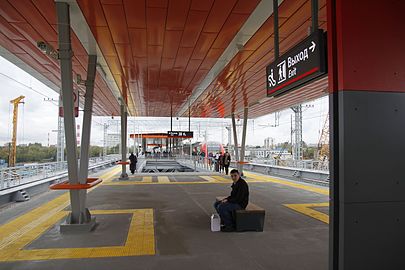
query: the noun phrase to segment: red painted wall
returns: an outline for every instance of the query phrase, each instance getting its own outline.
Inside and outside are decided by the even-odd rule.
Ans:
[[[383,1],[371,0],[328,0],[328,48],[330,83],[331,91],[344,90],[358,90],[392,92],[405,92],[405,0],[387,0]],[[334,25],[332,5],[335,5],[336,15],[336,21]],[[336,30],[335,41],[332,31]],[[336,57],[333,63],[334,52]]]

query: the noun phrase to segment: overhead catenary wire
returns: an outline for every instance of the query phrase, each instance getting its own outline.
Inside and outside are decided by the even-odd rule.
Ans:
[[[4,73],[0,72],[0,76],[1,75],[17,83],[25,88],[30,90],[50,100],[52,100],[53,99],[49,96],[43,93],[36,89],[35,89],[31,86],[25,84],[11,77]],[[56,106],[58,106],[58,104],[57,104],[52,101],[51,103]]]

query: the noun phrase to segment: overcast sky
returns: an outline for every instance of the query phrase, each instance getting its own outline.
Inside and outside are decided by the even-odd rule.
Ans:
[[[49,136],[50,144],[56,144],[56,137],[57,121],[58,108],[57,104],[58,94],[22,70],[0,56],[0,83],[1,87],[0,110],[0,144],[3,145],[11,140],[12,124],[12,114],[13,108],[9,101],[21,95],[25,96],[24,103],[19,106],[18,138],[18,144],[37,142],[47,145]],[[252,145],[263,145],[264,138],[269,137],[274,138],[276,143],[290,141],[290,118],[292,114],[291,108],[280,112],[279,127],[269,127],[275,123],[274,114],[261,117],[248,121],[247,144]],[[305,104],[303,110],[303,140],[308,143],[317,143],[328,112],[327,97]],[[207,140],[219,141],[226,144],[228,140],[228,134],[225,127],[230,125],[229,119],[191,119],[191,127],[195,134],[195,140],[203,141],[206,133]],[[129,118],[128,131],[157,132],[165,132],[170,129],[170,118]],[[119,131],[119,125],[109,117],[93,117],[91,144],[98,145],[103,145],[103,123],[109,123],[108,133],[115,133]],[[174,130],[188,130],[188,118],[182,118],[178,119],[174,118],[173,122]],[[77,124],[81,124],[82,118],[78,117]],[[45,101],[52,98],[56,102]],[[238,132],[241,133],[241,127]]]

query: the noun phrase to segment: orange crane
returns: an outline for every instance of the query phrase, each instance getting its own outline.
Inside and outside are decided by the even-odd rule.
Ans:
[[[9,167],[14,167],[16,163],[16,159],[17,145],[16,143],[17,139],[17,133],[18,113],[18,104],[23,103],[22,100],[26,97],[24,96],[20,96],[15,99],[11,100],[10,103],[13,104],[13,131],[11,145],[11,149],[9,157]]]
[[[322,130],[318,145],[317,158],[321,163],[327,162],[329,159],[329,113],[328,113]]]

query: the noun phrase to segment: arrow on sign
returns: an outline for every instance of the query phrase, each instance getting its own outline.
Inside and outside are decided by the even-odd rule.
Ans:
[[[311,43],[312,45],[308,48],[312,51],[310,52],[314,52],[316,46],[315,42],[312,41]]]

